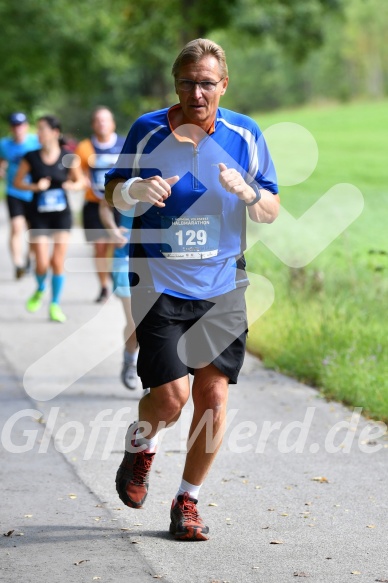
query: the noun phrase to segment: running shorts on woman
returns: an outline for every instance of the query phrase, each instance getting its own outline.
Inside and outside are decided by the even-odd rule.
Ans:
[[[36,210],[31,213],[29,222],[31,230],[31,237],[44,236],[49,236],[55,234],[55,232],[70,231],[72,226],[72,215],[69,207],[61,211],[42,213],[37,212]]]

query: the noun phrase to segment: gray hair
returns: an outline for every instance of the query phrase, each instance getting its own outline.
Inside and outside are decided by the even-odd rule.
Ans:
[[[200,38],[191,41],[187,43],[178,56],[175,61],[172,68],[172,75],[176,78],[178,77],[180,68],[188,64],[197,63],[206,56],[212,56],[216,58],[219,64],[220,70],[222,77],[226,77],[228,74],[228,66],[227,68],[225,53],[221,46],[210,40]]]

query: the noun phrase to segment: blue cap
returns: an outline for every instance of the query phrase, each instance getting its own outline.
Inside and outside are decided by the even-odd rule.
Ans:
[[[21,112],[15,112],[17,113],[12,113],[9,117],[9,121],[10,125],[15,126],[20,125],[27,122],[27,118],[25,114]]]

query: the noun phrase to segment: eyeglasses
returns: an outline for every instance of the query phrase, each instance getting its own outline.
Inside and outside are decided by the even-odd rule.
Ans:
[[[177,79],[176,82],[177,89],[181,91],[188,92],[192,91],[197,84],[200,88],[201,92],[214,92],[217,86],[224,78],[223,76],[218,82],[206,81],[196,82],[192,80],[184,79]]]

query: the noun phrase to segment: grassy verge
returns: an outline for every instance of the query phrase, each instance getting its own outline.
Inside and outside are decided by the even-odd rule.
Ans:
[[[324,395],[350,405],[363,407],[365,413],[371,417],[388,421],[388,241],[387,233],[388,175],[386,168],[388,106],[388,102],[381,102],[304,109],[257,116],[262,130],[278,122],[292,122],[300,124],[310,131],[318,144],[319,156],[317,167],[311,176],[300,185],[281,188],[282,205],[296,217],[300,216],[334,184],[348,182],[358,187],[363,194],[365,206],[361,216],[307,266],[297,269],[288,268],[260,242],[253,246],[247,254],[249,269],[269,279],[275,290],[275,301],[269,310],[251,327],[248,344],[250,350],[262,358],[266,366],[280,371],[320,388]]]

